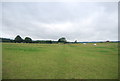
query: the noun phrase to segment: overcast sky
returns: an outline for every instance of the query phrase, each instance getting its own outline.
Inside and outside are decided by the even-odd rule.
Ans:
[[[10,38],[14,39],[16,35],[20,35],[23,39],[26,37],[30,37],[35,40],[39,39],[41,40],[45,39],[46,40],[57,40],[61,37],[65,37],[68,41],[72,41],[76,40],[81,41],[87,41],[114,40],[118,40],[118,3],[116,2],[70,2],[24,2],[12,2],[8,3],[7,2],[0,4],[1,6],[2,4],[2,32],[0,29],[1,35],[0,33],[0,37]]]

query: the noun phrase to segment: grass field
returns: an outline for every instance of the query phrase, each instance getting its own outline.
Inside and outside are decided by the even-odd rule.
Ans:
[[[20,43],[22,44],[14,43],[4,43],[2,44],[2,48],[3,70],[2,68],[3,73],[2,78],[5,79],[117,79],[118,77],[118,47],[117,43],[97,43],[97,46],[93,46],[93,44],[91,43],[85,45],[81,44],[26,44]]]

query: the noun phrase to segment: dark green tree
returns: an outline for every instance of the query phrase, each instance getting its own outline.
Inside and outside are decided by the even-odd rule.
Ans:
[[[14,40],[15,42],[19,43],[23,42],[23,39],[18,35],[17,35]]]
[[[74,43],[77,43],[77,41],[76,39]]]
[[[32,39],[28,37],[26,37],[24,41],[27,43],[32,43]]]
[[[58,42],[61,43],[66,43],[67,41],[65,37],[63,37],[59,39]]]

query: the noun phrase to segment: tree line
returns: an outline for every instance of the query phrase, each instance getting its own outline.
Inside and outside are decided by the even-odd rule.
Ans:
[[[6,38],[0,38],[1,42],[5,42],[18,43],[50,43],[48,44],[57,43],[70,43],[68,42],[67,41],[65,37],[63,37],[58,39],[58,41],[46,40],[33,40],[29,37],[25,37],[25,39],[21,39],[23,38],[19,35],[17,35],[14,40]]]

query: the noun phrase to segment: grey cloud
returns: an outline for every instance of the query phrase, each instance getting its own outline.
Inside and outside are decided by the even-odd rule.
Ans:
[[[48,3],[35,3],[31,2],[33,3],[3,3],[2,7],[3,9],[3,26],[2,37],[9,37],[13,38],[18,34],[19,34],[23,37],[28,36],[32,37],[34,39],[47,39],[56,40],[61,37],[65,37],[69,40],[71,41],[78,40],[78,41],[85,40],[90,40],[88,41],[97,40],[117,40],[118,33],[117,30],[118,29],[117,26],[118,21],[117,20],[117,3],[92,3],[59,3],[54,2]]]

